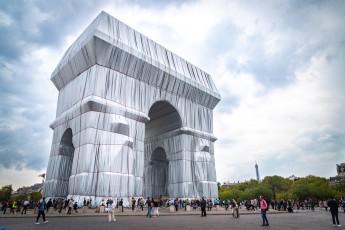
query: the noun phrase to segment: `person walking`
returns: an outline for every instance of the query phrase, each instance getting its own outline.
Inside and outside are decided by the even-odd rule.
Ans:
[[[178,199],[177,197],[174,201],[175,211],[178,212]]]
[[[76,201],[73,205],[73,210],[76,212],[74,213],[78,213],[77,208],[78,210],[78,205]]]
[[[141,203],[141,198],[138,198],[137,203],[137,212],[140,212],[141,210],[140,201]]]
[[[121,210],[121,212],[124,212],[123,205],[123,200],[122,198],[119,202],[119,206]]]
[[[9,205],[9,201],[4,201],[3,204],[3,214],[6,214],[6,211]]]
[[[64,206],[64,202],[65,203],[63,199],[61,199],[60,202],[60,207],[58,212],[61,213]]]
[[[36,224],[41,224],[38,222],[41,215],[42,215],[44,223],[46,223],[49,221],[46,221],[45,217],[45,213],[44,213],[46,206],[45,197],[43,197],[41,202],[38,205],[38,215],[36,220]]]
[[[235,218],[239,218],[239,209],[238,204],[235,200],[235,199],[232,200],[233,212],[233,217]]]
[[[325,199],[323,202],[323,205],[326,211],[328,211],[328,207],[327,202]]]
[[[133,196],[131,201],[132,209],[132,213],[133,211],[134,213],[135,205],[136,202],[134,197]]]
[[[112,201],[114,200],[110,200],[108,204],[108,212],[109,222],[113,221],[114,222],[116,221],[114,213],[115,206],[116,206],[114,202]]]
[[[47,205],[46,210],[47,214],[48,213],[50,208],[51,207],[53,203],[52,204],[52,199],[48,199],[50,200],[48,201],[46,207]]]
[[[141,211],[143,211],[143,208],[145,203],[144,198],[141,198],[140,203]]]
[[[328,206],[330,210],[332,217],[332,219],[334,227],[339,226],[339,227],[341,226],[339,222],[338,213],[338,202],[333,198],[335,197],[331,197],[331,198],[327,203]]]
[[[266,212],[268,208],[268,206],[266,200],[262,197],[264,196],[260,196],[260,205],[262,218],[263,222],[262,226],[269,226],[269,224],[266,216]]]
[[[151,212],[151,201],[149,197],[148,197],[146,202],[147,206],[147,215],[146,216],[151,218],[152,217]]]
[[[27,200],[25,200],[23,204],[23,210],[22,208],[21,214],[24,214],[22,213],[26,214],[28,206],[29,206],[29,201]]]
[[[13,201],[11,207],[11,212],[14,214],[16,214],[17,205],[16,207],[17,204],[16,201]]]
[[[202,199],[200,203],[201,211],[201,217],[205,216],[206,218],[206,202],[203,196]]]

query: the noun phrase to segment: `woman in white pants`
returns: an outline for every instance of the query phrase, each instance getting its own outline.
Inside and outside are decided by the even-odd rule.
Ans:
[[[108,210],[109,222],[114,221],[114,222],[116,221],[115,217],[114,212],[115,205],[113,201],[111,200],[109,205],[108,203]]]
[[[158,216],[159,218],[159,211],[158,210],[159,204],[157,199],[153,199],[154,213],[154,217]]]

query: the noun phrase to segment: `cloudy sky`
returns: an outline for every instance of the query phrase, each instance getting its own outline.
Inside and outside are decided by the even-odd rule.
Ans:
[[[345,161],[345,1],[248,1],[209,0],[193,1],[156,1],[152,0],[78,1],[10,1],[0,0],[0,186],[12,184],[15,189],[42,181],[37,175],[46,171],[52,138],[52,130],[48,127],[55,118],[58,91],[50,80],[50,76],[65,51],[98,14],[103,10],[204,70],[212,75],[214,81],[223,98],[214,111],[214,133],[218,138],[215,147],[217,178],[219,182],[248,180],[255,177],[255,161],[259,166],[261,178],[271,175],[289,176],[293,174],[302,177],[310,174],[325,177],[336,176],[336,164]]]

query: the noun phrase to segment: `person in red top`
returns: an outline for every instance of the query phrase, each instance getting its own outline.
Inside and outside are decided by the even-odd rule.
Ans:
[[[267,203],[263,197],[264,196],[260,196],[260,205],[262,218],[263,222],[262,226],[269,226],[269,225],[266,215],[266,211],[268,207]]]

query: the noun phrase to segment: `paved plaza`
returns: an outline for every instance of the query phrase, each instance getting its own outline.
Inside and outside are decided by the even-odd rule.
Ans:
[[[41,225],[35,225],[36,216],[30,212],[26,215],[16,214],[5,214],[7,215],[0,214],[0,227],[4,227],[9,230],[40,229],[100,229],[194,229],[211,229],[215,230],[230,229],[246,229],[250,230],[257,229],[334,229],[331,220],[331,213],[323,210],[309,211],[302,211],[298,213],[293,213],[270,211],[268,217],[270,227],[261,227],[261,215],[257,212],[242,211],[240,218],[232,218],[230,211],[221,210],[208,212],[207,217],[200,217],[200,212],[195,211],[191,212],[180,211],[177,213],[171,213],[166,209],[162,209],[160,217],[147,218],[144,212],[138,213],[126,209],[124,213],[115,213],[117,222],[108,222],[108,217],[106,213],[95,213],[91,210],[87,213],[77,213],[70,215],[55,213],[48,213],[46,218],[49,222],[43,225],[41,217]],[[345,214],[340,212],[339,217],[340,223],[344,225],[343,227],[337,227],[337,229],[345,228]]]

